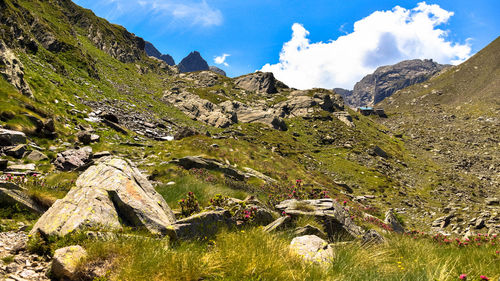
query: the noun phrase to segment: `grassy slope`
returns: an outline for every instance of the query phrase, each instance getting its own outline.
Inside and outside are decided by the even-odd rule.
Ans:
[[[213,139],[203,136],[196,136],[173,142],[158,142],[146,139],[140,142],[152,147],[131,147],[122,145],[123,142],[134,142],[133,135],[126,136],[82,119],[91,109],[80,102],[80,98],[88,100],[116,99],[134,105],[136,110],[146,112],[159,118],[167,117],[177,123],[221,134],[221,129],[209,128],[188,118],[178,110],[159,101],[165,89],[169,89],[180,77],[161,69],[155,61],[145,57],[133,63],[120,62],[95,46],[88,38],[86,28],[70,25],[59,9],[55,9],[47,2],[16,1],[50,26],[61,41],[75,47],[63,52],[53,53],[41,48],[35,55],[16,50],[25,67],[26,77],[35,94],[35,101],[22,96],[4,80],[0,80],[1,112],[14,112],[15,118],[5,121],[0,121],[1,125],[31,133],[35,127],[20,114],[27,113],[44,119],[40,114],[29,109],[34,107],[48,117],[55,117],[60,140],[49,140],[30,136],[34,141],[45,148],[66,141],[74,143],[78,125],[91,126],[101,135],[101,143],[92,145],[95,152],[105,150],[131,159],[161,182],[175,181],[174,185],[160,185],[158,189],[172,206],[188,191],[195,191],[203,205],[214,195],[220,193],[242,198],[248,193],[257,192],[263,199],[268,193],[278,191],[254,178],[242,187],[246,190],[234,190],[234,186],[225,182],[221,174],[211,173],[218,181],[211,183],[166,163],[171,159],[191,155],[203,155],[220,159],[241,167],[250,167],[276,179],[283,185],[292,185],[296,179],[303,179],[305,183],[331,192],[332,196],[344,196],[345,189],[334,182],[343,181],[353,188],[354,195],[373,194],[377,196],[370,204],[384,210],[389,207],[402,207],[402,200],[412,200],[416,195],[424,201],[417,211],[438,206],[439,199],[430,193],[437,183],[443,181],[441,167],[430,158],[417,156],[403,140],[393,137],[388,130],[373,120],[352,112],[356,128],[350,129],[334,118],[330,121],[295,119],[287,120],[289,131],[281,132],[256,124],[243,124],[231,127],[245,135],[237,138]],[[208,247],[187,244],[157,255],[179,257],[182,267],[177,273],[181,279],[199,275],[232,279],[239,275],[254,278],[274,279],[292,275],[299,279],[326,276],[325,272],[300,262],[281,250],[287,242],[281,237],[265,236],[252,229],[249,237],[239,233],[222,234],[217,242],[222,248],[218,251],[210,251]],[[156,264],[143,265],[150,258],[134,255],[134,243],[123,249],[131,251],[122,262],[128,265],[123,271],[116,271],[117,276],[125,276],[139,268],[152,267],[151,271],[142,274],[160,275],[157,279],[167,279],[168,270],[161,274]],[[345,268],[333,270],[333,277],[342,274],[377,274],[378,263],[368,268],[356,261],[359,248],[347,250]],[[217,86],[192,91],[217,103],[227,97],[215,96],[209,91],[224,89],[227,96],[243,101],[259,96],[241,97],[233,87],[229,79],[223,78]],[[248,244],[254,266],[231,272],[230,268],[240,268],[247,258],[229,250]],[[119,37],[123,29],[88,15],[93,22]],[[392,156],[386,160],[368,155],[367,150],[373,145],[378,145]],[[69,183],[77,176],[54,173],[49,175],[50,186],[55,186],[54,179],[62,178]],[[388,279],[400,279],[407,275],[391,269],[385,270]],[[318,141],[327,134],[335,139],[334,144],[324,145]],[[48,192],[48,196],[61,197],[60,191],[34,190],[33,192]],[[194,265],[192,259],[201,255],[208,262]],[[269,268],[270,274],[256,273],[252,268]],[[413,219],[407,224],[417,227],[425,226],[422,222]],[[381,260],[389,264],[396,260],[392,254]],[[435,272],[417,269],[428,277],[437,276]],[[271,103],[281,101],[285,96],[276,96]],[[275,262],[261,265],[266,258]],[[443,265],[433,267],[437,270],[448,268]],[[485,271],[475,265],[474,272]],[[380,253],[386,253],[387,249],[381,246]],[[376,257],[371,255],[367,262],[372,262]],[[50,164],[44,170],[51,172]],[[345,269],[354,266],[352,272]],[[139,280],[137,275],[130,280]],[[221,271],[218,276],[213,270]],[[344,146],[349,142],[353,147]],[[147,70],[142,74],[140,68]],[[187,85],[194,82],[186,80]],[[218,144],[218,149],[211,145]]]

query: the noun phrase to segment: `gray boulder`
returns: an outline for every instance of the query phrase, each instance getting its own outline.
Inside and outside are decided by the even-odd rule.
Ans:
[[[372,229],[367,231],[363,234],[362,241],[363,244],[376,244],[383,243],[385,240],[378,232]]]
[[[288,215],[293,217],[304,216],[310,216],[315,217],[318,221],[322,221],[328,236],[334,239],[352,239],[361,236],[363,233],[362,229],[352,221],[348,212],[339,204],[335,201],[329,198],[324,199],[306,200],[298,200],[294,199],[286,200],[275,206],[278,210],[283,211]]]
[[[322,264],[327,264],[333,260],[334,256],[334,252],[332,247],[324,240],[314,235],[306,235],[297,237],[292,240],[290,246],[291,251],[299,256],[305,260],[310,262]]]
[[[80,246],[76,245],[77,246],[70,246],[58,249],[55,251],[51,265],[51,271],[56,280],[77,280],[76,272],[77,273],[78,264],[87,257],[87,253],[85,249]]]
[[[131,162],[118,158],[104,157],[80,175],[76,182],[76,186],[62,199],[56,201],[48,211],[42,215],[33,228],[32,233],[40,232],[45,235],[52,235],[63,236],[73,231],[89,227],[98,227],[110,229],[121,229],[122,225],[143,228],[154,234],[169,235],[175,236],[172,225],[175,221],[174,215],[162,196],[155,191],[153,187]]]
[[[25,144],[26,142],[26,135],[22,132],[4,129],[0,129],[0,146],[14,146],[20,144]]]
[[[79,149],[70,149],[63,152],[57,154],[57,157],[53,164],[55,165],[57,169],[64,171],[68,171],[82,168],[87,166],[91,164],[92,158],[92,147],[84,147]]]
[[[394,214],[392,209],[389,209],[386,213],[384,223],[388,225],[397,233],[404,233],[405,231],[403,227]]]
[[[19,159],[23,157],[23,156],[27,151],[27,145],[23,144],[19,144],[19,145],[12,147],[9,148],[5,150],[5,154],[13,157]]]
[[[39,151],[35,150],[32,150],[26,157],[26,159],[37,162],[38,161],[46,160],[49,158],[46,155]]]

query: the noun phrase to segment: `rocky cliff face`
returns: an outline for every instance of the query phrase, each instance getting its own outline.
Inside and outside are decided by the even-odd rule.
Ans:
[[[175,65],[175,62],[173,58],[168,54],[160,54],[162,53],[158,50],[156,48],[153,44],[147,41],[145,41],[145,50],[147,55],[150,56],[157,58],[163,61],[169,65],[171,66]]]
[[[205,70],[209,70],[209,68],[208,64],[202,57],[199,52],[195,51],[193,51],[179,63],[178,68],[181,73],[198,71]]]
[[[447,67],[449,65],[442,65],[430,60],[424,60],[416,59],[403,61],[394,65],[378,67],[374,73],[366,76],[360,81],[356,83],[352,91],[341,89],[335,91],[343,96],[347,104],[353,107],[372,106],[390,96],[398,90],[405,88],[414,84],[423,82]]]

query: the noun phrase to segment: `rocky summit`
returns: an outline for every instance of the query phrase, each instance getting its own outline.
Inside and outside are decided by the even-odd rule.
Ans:
[[[500,277],[499,100],[500,38],[458,66],[445,66],[430,60],[411,60],[379,68],[356,85],[353,91],[321,88],[295,89],[277,79],[273,73],[260,71],[229,78],[223,70],[208,65],[198,52],[192,52],[176,66],[151,43],[69,1],[0,0],[0,280],[449,280],[496,280]],[[371,115],[350,106],[375,106]]]
[[[380,102],[394,93],[399,90],[410,86],[414,84],[424,82],[444,69],[450,67],[450,65],[442,65],[431,60],[425,60],[415,59],[403,61],[393,65],[383,66],[376,69],[374,73],[368,75],[354,85],[354,89],[351,91],[343,89],[335,89],[337,93],[341,94],[348,105],[355,108],[360,107],[372,106]]]

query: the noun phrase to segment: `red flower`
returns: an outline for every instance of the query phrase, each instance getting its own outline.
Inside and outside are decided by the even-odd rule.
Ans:
[[[480,276],[481,280],[489,280],[489,278],[483,275]]]
[[[459,277],[459,279],[464,280],[466,280],[467,276],[467,274],[461,274]]]

